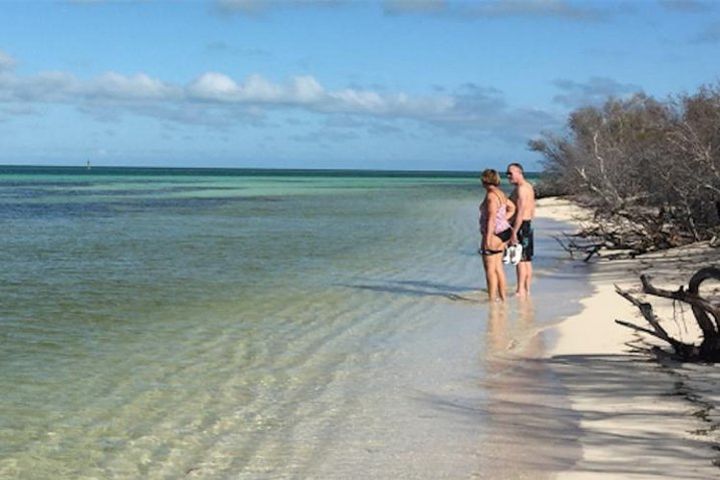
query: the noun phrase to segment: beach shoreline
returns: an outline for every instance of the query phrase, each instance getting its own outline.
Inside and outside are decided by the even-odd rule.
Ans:
[[[565,319],[551,330],[552,344],[545,351],[542,361],[554,374],[565,390],[569,410],[557,410],[556,414],[575,426],[578,437],[574,440],[581,450],[580,458],[556,474],[561,480],[581,480],[598,478],[698,478],[717,477],[717,407],[720,403],[720,381],[712,366],[671,362],[657,362],[642,354],[632,353],[628,343],[639,338],[632,331],[615,324],[616,318],[644,325],[638,310],[615,292],[615,285],[637,289],[640,285],[639,274],[649,273],[660,287],[675,288],[686,283],[696,269],[719,261],[720,252],[703,243],[640,256],[634,259],[609,261],[602,259],[592,265],[588,274],[593,293],[581,299],[582,311]],[[587,212],[566,199],[549,198],[538,201],[538,216],[578,225],[589,219]],[[659,317],[673,323],[673,305],[669,302],[655,306]],[[685,329],[679,321],[676,328]],[[687,316],[688,325],[694,322]]]

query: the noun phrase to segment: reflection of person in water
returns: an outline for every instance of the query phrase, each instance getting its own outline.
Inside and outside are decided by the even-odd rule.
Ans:
[[[498,362],[500,356],[507,354],[518,354],[524,357],[534,357],[542,353],[542,346],[541,333],[537,331],[535,320],[535,313],[533,305],[529,298],[517,303],[517,315],[504,304],[500,303],[491,303],[488,307],[488,312],[486,330],[487,353]]]
[[[509,343],[509,338],[507,324],[507,305],[491,303],[488,308],[486,339],[487,343],[487,354],[493,356],[500,354],[506,350]]]
[[[523,332],[529,332],[535,329],[535,312],[533,304],[531,299],[527,298],[522,300],[517,303],[518,309],[518,315],[519,325]]]
[[[558,405],[563,400],[552,379],[553,372],[545,361],[534,359],[541,353],[537,326],[533,306],[527,299],[506,303],[492,303],[487,306],[487,321],[483,363],[487,396],[484,405],[489,421],[489,427],[484,444],[498,446],[495,460],[503,465],[503,478],[529,478],[546,477],[542,473],[545,469],[566,459],[570,461],[576,453],[574,442],[565,439],[569,420],[558,413],[566,405]],[[549,460],[539,471],[537,458]],[[559,456],[557,448],[558,444],[564,445]]]
[[[522,352],[523,356],[532,357],[536,357],[542,355],[544,347],[543,338],[543,333],[539,331],[536,322],[534,306],[530,298],[527,297],[517,302],[518,312],[517,321],[518,319],[517,336],[522,344]]]

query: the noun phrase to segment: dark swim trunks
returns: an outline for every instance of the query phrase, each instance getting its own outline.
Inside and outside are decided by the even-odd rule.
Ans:
[[[510,239],[512,234],[512,230],[513,229],[509,228],[498,234],[495,234],[504,242],[508,242]]]
[[[522,247],[522,252],[521,261],[531,261],[534,254],[534,241],[533,230],[531,221],[527,220],[523,221],[517,234],[518,240]]]

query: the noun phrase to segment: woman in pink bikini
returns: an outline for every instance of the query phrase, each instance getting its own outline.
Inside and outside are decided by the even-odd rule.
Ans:
[[[486,190],[486,194],[480,206],[480,217],[479,224],[482,237],[480,251],[486,276],[488,296],[491,301],[504,301],[506,297],[506,280],[502,260],[503,251],[512,234],[512,229],[508,220],[514,214],[515,206],[499,187],[500,181],[500,174],[494,169],[485,169],[482,174],[481,179],[483,186]]]

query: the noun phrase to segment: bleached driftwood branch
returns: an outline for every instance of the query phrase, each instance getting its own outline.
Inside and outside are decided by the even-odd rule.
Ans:
[[[631,293],[616,286],[616,292],[636,306],[653,329],[646,328],[623,320],[614,320],[621,325],[648,334],[669,344],[672,348],[675,355],[682,360],[720,362],[720,307],[699,295],[699,290],[702,283],[709,279],[720,280],[720,267],[706,267],[697,271],[691,278],[687,288],[681,286],[676,290],[661,289],[652,285],[650,277],[641,274],[642,292],[648,295],[679,301],[690,305],[697,323],[702,333],[702,340],[699,345],[683,342],[671,336],[661,325],[661,320],[656,316],[650,303],[641,301]]]

